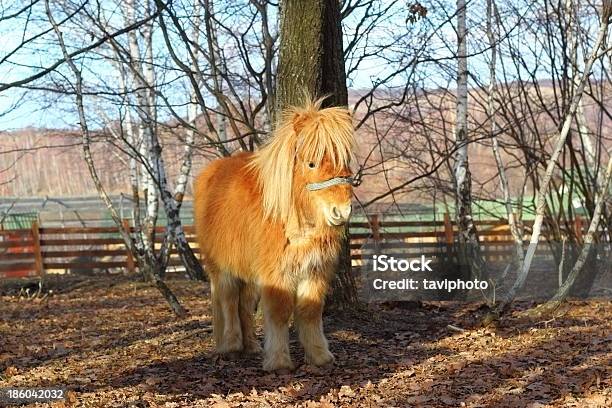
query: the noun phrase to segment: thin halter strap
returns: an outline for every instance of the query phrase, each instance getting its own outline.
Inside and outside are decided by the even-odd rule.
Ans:
[[[348,184],[353,185],[355,180],[351,177],[336,177],[322,182],[308,183],[305,188],[310,191],[315,191],[327,188],[332,186],[344,184]]]

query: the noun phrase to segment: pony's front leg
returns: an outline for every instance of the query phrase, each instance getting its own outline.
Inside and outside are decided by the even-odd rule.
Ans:
[[[308,364],[319,366],[327,365],[334,362],[334,357],[329,350],[327,341],[323,332],[322,315],[325,295],[327,288],[327,281],[323,278],[314,277],[303,280],[298,284],[296,296],[296,302],[295,319],[300,341],[304,348],[305,352],[305,359]]]
[[[281,370],[283,369],[294,370],[294,365],[290,358],[289,346],[289,321],[293,311],[293,296],[288,289],[269,286],[264,286],[262,290],[262,296],[261,300],[263,309],[264,319],[264,356],[263,369],[267,371]]]

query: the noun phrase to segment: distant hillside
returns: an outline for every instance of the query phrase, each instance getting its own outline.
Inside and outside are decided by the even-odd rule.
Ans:
[[[397,185],[426,172],[444,157],[435,150],[446,151],[452,147],[454,112],[454,97],[449,93],[432,91],[423,97],[428,103],[419,100],[420,111],[414,109],[415,101],[408,100],[403,108],[394,108],[394,115],[379,115],[375,124],[371,121],[364,124],[357,133],[359,163],[367,158],[364,182],[356,192],[360,201],[365,202]],[[10,132],[0,132],[0,196],[26,197],[39,196],[67,197],[97,195],[83,157],[80,135],[74,132],[42,129],[23,129]],[[98,172],[109,193],[116,194],[129,192],[126,156],[109,143],[101,141],[101,136],[91,145]],[[441,201],[451,185],[449,163],[444,163],[437,172],[422,178],[407,191],[386,197],[384,201],[431,203],[433,199]],[[487,141],[470,145],[470,159],[475,188],[474,193],[478,196],[499,196],[496,167]],[[169,134],[162,137],[164,145],[163,153],[170,180],[174,180],[181,164],[182,144],[177,135]],[[511,148],[504,157],[513,191],[521,189],[523,171],[517,164]],[[484,93],[472,90],[470,110],[474,122],[484,124],[483,102]],[[554,123],[542,114],[538,130],[553,137],[556,131]],[[211,157],[210,151],[204,159],[202,150],[194,156],[192,178]],[[587,103],[587,116],[593,128],[597,122],[594,103]],[[601,124],[604,134],[611,134],[612,121],[605,119]],[[364,91],[352,91],[349,102],[353,104]],[[507,135],[500,135],[501,144],[512,143]],[[475,137],[482,137],[482,126],[474,131]],[[364,112],[357,112],[358,119]]]
[[[0,132],[0,169],[4,170],[0,175],[0,196],[80,196],[95,195],[96,191],[84,160],[80,134],[68,131],[25,129],[20,131]],[[99,139],[92,142],[92,152],[99,176],[110,194],[128,191],[128,176],[126,156],[109,143]],[[164,146],[164,156],[170,178],[173,179],[179,168],[182,148],[177,141],[167,140]],[[194,160],[196,166],[201,165],[202,160],[197,154]]]

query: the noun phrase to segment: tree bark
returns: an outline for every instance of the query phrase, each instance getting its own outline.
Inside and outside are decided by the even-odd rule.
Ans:
[[[277,113],[287,106],[299,104],[303,101],[305,91],[312,97],[330,96],[324,101],[324,106],[344,106],[348,104],[348,96],[342,48],[342,34],[339,2],[332,0],[285,0],[281,4],[279,63],[278,67],[276,109]]]
[[[286,0],[281,2],[280,20],[280,42],[275,113],[276,118],[285,107],[300,104],[306,95],[313,97],[328,96],[323,103],[324,106],[347,106],[348,99],[343,53],[340,2],[336,0]],[[350,253],[348,243],[348,227],[347,227],[337,272],[327,304],[333,307],[353,305],[357,299],[357,292],[351,269]]]
[[[171,194],[168,184],[162,152],[157,132],[157,107],[156,95],[154,87],[156,82],[153,59],[153,31],[152,22],[144,26],[143,33],[145,64],[141,63],[140,48],[137,37],[135,32],[130,32],[128,36],[130,53],[133,63],[129,65],[135,83],[139,84],[140,89],[135,93],[138,100],[138,113],[140,117],[140,126],[142,130],[144,162],[143,178],[147,179],[148,212],[147,223],[151,229],[150,242],[154,243],[154,233],[158,212],[160,198],[167,217],[166,233],[160,253],[156,260],[160,267],[154,269],[162,279],[169,259],[169,237],[174,242],[179,256],[188,274],[192,279],[203,280],[204,276],[203,270],[199,261],[188,244],[179,215],[180,203],[174,197],[182,198],[182,194]],[[130,21],[134,19],[134,7],[133,0],[129,0],[126,7],[126,18]],[[191,156],[191,150],[188,143],[186,153]],[[182,170],[189,171],[191,166],[183,166]],[[149,252],[154,253],[154,246]]]
[[[469,166],[468,147],[469,140],[468,127],[468,84],[467,45],[466,0],[457,0],[457,83],[455,137],[458,148],[454,170],[455,194],[455,213],[458,230],[458,258],[461,275],[468,279],[474,276],[485,280],[485,266],[481,253],[477,233],[472,214],[471,173]]]

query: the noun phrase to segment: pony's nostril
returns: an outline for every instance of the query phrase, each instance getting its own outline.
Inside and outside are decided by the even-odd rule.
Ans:
[[[341,218],[341,213],[338,208],[334,206],[333,208],[332,206],[332,212],[331,210],[332,217],[338,219],[336,218]]]

